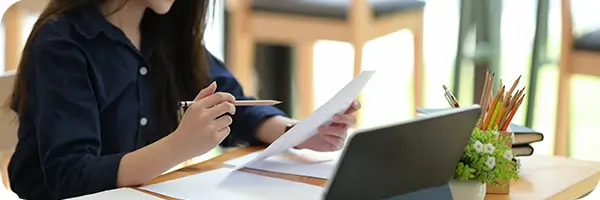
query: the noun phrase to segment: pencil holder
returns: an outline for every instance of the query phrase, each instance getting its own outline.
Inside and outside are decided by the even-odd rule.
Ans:
[[[510,190],[510,181],[508,180],[496,180],[496,181],[501,184],[495,185],[489,185],[491,184],[486,185],[486,193],[489,194],[509,194]],[[506,130],[508,131],[500,131],[499,133],[500,137],[507,137],[511,138],[506,144],[507,146],[511,148],[511,152],[512,150],[512,145],[514,137],[514,133],[512,132],[506,132],[511,130],[510,129],[510,128]],[[510,166],[513,167],[515,166]]]

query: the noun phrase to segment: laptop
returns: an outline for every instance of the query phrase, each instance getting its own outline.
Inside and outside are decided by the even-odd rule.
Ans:
[[[446,197],[438,197],[433,199],[451,199],[451,194],[448,187],[444,187],[452,177],[456,166],[462,154],[481,112],[481,108],[476,105],[472,107],[458,108],[417,118],[397,124],[359,132],[352,136],[342,154],[336,169],[325,190],[323,200],[349,200],[353,199],[368,200],[395,199],[405,199],[409,196],[413,199],[432,199],[437,187],[446,192]],[[429,193],[419,197],[419,191],[424,191]]]

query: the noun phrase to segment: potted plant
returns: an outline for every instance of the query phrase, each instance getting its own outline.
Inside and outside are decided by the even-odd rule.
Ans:
[[[450,182],[450,186],[452,193],[454,199],[468,200],[472,199],[483,200],[486,193],[486,186],[492,185],[501,187],[513,180],[519,180],[519,171],[520,165],[513,152],[511,146],[514,135],[511,133],[505,136],[500,132],[496,129],[483,131],[476,127],[473,131],[465,150],[456,167],[453,178]]]

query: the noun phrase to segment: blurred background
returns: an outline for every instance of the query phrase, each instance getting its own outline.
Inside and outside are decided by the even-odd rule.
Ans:
[[[212,7],[205,40],[208,49],[229,65],[249,94],[265,99],[275,99],[284,101],[280,108],[290,115],[301,119],[324,103],[357,74],[360,70],[373,69],[379,70],[361,97],[363,108],[358,129],[394,123],[415,117],[415,107],[440,108],[450,107],[443,96],[442,85],[446,85],[454,91],[462,106],[478,103],[482,73],[488,68],[509,86],[519,75],[523,75],[519,87],[528,86],[526,99],[512,122],[527,126],[544,133],[544,141],[533,144],[535,155],[564,155],[579,159],[600,161],[600,131],[597,125],[600,119],[600,67],[600,35],[592,33],[600,28],[600,1],[594,0],[428,0],[415,3],[411,0],[391,0],[372,5],[366,0],[305,1],[301,6],[291,5],[293,1],[254,0],[253,5],[243,0],[229,2],[217,0]],[[0,71],[15,70],[23,43],[44,4],[36,0],[34,4],[3,0],[0,8],[8,8],[2,19],[0,41]],[[563,90],[561,104],[559,104],[559,77],[564,77],[571,86]],[[557,122],[570,122],[563,133],[557,133]],[[355,47],[363,47],[360,59],[355,56]],[[569,115],[556,116],[558,105]]]

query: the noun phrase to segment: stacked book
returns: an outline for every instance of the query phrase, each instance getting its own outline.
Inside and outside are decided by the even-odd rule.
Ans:
[[[534,150],[531,144],[537,142],[543,141],[544,137],[542,133],[534,130],[530,128],[510,123],[509,127],[512,132],[514,132],[515,138],[512,145],[513,151],[517,156],[528,156],[533,154]],[[448,108],[436,109],[418,108],[416,112],[423,114],[429,114],[446,110],[450,109]]]
[[[530,128],[523,126],[517,125],[510,123],[510,130],[515,134],[515,140],[512,145],[513,151],[518,156],[527,156],[532,155],[534,150],[531,144],[533,143],[542,141],[544,138],[543,134]]]

